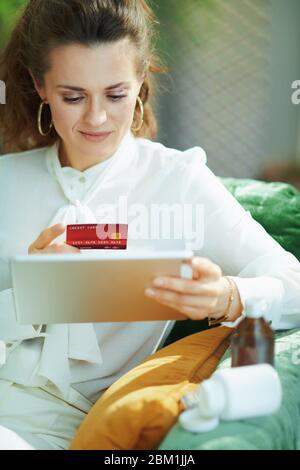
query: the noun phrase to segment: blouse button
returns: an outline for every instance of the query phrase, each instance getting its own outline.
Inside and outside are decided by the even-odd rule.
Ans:
[[[86,178],[83,176],[79,178],[79,182],[84,183],[86,182]]]

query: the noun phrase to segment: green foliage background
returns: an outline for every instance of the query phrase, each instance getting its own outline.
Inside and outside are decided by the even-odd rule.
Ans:
[[[182,2],[185,0],[149,0],[149,3],[160,18],[168,18],[172,17],[173,22],[176,22],[180,24],[182,29],[182,34],[191,34],[189,21],[189,18],[185,18],[182,14]],[[14,24],[15,21],[23,7],[27,4],[28,0],[0,0],[0,49],[4,45]],[[195,12],[196,15],[202,7],[213,9],[215,6],[215,0],[188,0]],[[160,44],[163,48],[169,46],[164,43],[164,39],[162,37]],[[201,28],[196,34],[200,34]]]
[[[4,45],[19,13],[22,8],[27,2],[27,0],[1,0],[0,3],[0,49]]]

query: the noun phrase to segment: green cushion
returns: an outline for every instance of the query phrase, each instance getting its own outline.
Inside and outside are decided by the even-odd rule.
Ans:
[[[253,218],[259,222],[265,229],[281,246],[295,255],[300,261],[300,245],[299,241],[300,235],[300,192],[294,187],[286,183],[274,182],[266,182],[248,179],[222,178],[221,180],[225,186],[244,208],[250,212]]]
[[[219,178],[228,190],[246,210],[250,212],[253,218],[258,221],[273,238],[284,248],[292,253],[300,260],[300,192],[295,188],[289,184],[277,182],[267,182],[251,179],[223,178]],[[187,320],[176,322],[170,334],[164,344],[165,346],[186,336],[208,328],[208,324],[207,320],[200,321]]]
[[[276,332],[275,363],[275,367],[279,374],[283,389],[283,401],[280,409],[275,415],[229,422],[221,422],[215,430],[209,432],[196,434],[184,431],[178,423],[173,427],[161,444],[159,450],[175,450],[179,449],[202,450],[300,450],[300,333],[300,329]],[[224,356],[218,368],[230,367],[230,349]]]

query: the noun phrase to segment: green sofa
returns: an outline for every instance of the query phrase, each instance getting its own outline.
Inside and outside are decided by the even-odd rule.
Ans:
[[[279,374],[283,388],[283,402],[279,412],[272,416],[231,422],[221,422],[217,429],[206,433],[195,434],[184,431],[177,422],[160,445],[159,450],[181,449],[198,450],[225,450],[300,449],[300,329],[276,332],[275,361],[275,367]],[[248,179],[220,178],[222,182],[241,204],[266,230],[277,241],[300,260],[300,194],[293,186],[283,183],[269,183],[261,181]],[[207,321],[197,321],[187,320],[176,323],[164,345],[169,344],[183,337],[208,328]],[[218,368],[225,367],[230,367],[230,348],[225,354]]]

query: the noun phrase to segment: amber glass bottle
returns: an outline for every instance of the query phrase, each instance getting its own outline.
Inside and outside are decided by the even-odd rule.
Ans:
[[[252,299],[246,303],[246,316],[238,325],[232,337],[231,350],[231,366],[236,367],[263,363],[267,363],[273,366],[274,364],[274,334],[271,327],[264,317],[265,307],[265,302],[261,300]]]

